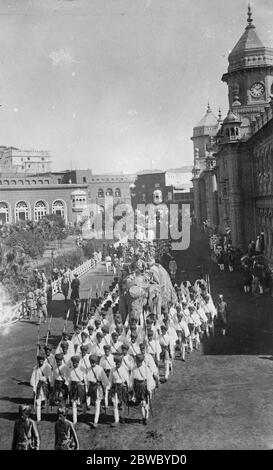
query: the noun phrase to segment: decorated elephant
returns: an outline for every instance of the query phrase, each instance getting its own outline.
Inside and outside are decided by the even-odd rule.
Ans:
[[[161,311],[161,306],[167,306],[169,302],[177,302],[177,297],[168,273],[160,264],[152,262],[144,271],[136,270],[129,274],[120,281],[119,310],[124,322],[129,315],[129,319],[132,315],[138,319],[141,317],[143,311],[143,307],[148,303],[152,312],[159,314]]]

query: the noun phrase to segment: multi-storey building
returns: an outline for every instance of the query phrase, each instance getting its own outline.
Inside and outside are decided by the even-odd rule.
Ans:
[[[198,223],[209,218],[211,227],[217,225],[220,232],[224,233],[225,229],[230,227],[233,245],[244,249],[250,240],[263,232],[265,241],[265,252],[269,259],[273,259],[273,127],[273,48],[265,46],[260,39],[253,23],[251,8],[249,6],[247,24],[243,34],[229,55],[228,59],[229,63],[228,70],[221,79],[227,83],[228,89],[229,112],[223,122],[215,120],[215,129],[210,129],[211,147],[210,155],[206,156],[204,165],[197,151],[194,157],[193,179],[196,205],[195,209]],[[198,209],[199,195],[203,187],[203,197],[206,202],[207,211]],[[215,182],[211,186],[205,184],[208,179]],[[202,143],[208,138],[203,136]]]

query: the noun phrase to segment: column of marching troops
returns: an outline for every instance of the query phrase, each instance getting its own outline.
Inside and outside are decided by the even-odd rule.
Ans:
[[[50,406],[58,406],[59,417],[64,417],[60,435],[65,435],[64,428],[71,438],[76,435],[73,425],[65,417],[69,404],[72,408],[73,424],[77,424],[77,415],[79,411],[86,415],[90,409],[94,409],[94,419],[90,426],[97,428],[101,412],[106,413],[110,405],[113,410],[113,419],[112,426],[117,426],[124,421],[132,406],[139,406],[141,411],[141,422],[145,425],[152,411],[152,404],[158,388],[169,379],[169,375],[173,373],[173,360],[179,357],[183,362],[194,349],[198,350],[203,336],[209,337],[214,334],[215,318],[228,309],[221,295],[216,309],[211,296],[209,275],[191,285],[189,281],[182,282],[180,286],[174,284],[178,300],[161,308],[161,314],[154,314],[148,304],[143,309],[143,315],[138,319],[132,316],[123,322],[118,309],[119,285],[116,279],[95,306],[89,303],[86,316],[79,323],[80,299],[74,300],[74,310],[73,314],[74,332],[71,337],[64,329],[61,340],[53,355],[52,348],[48,343],[48,335],[44,346],[40,347],[37,357],[37,364],[33,370],[30,381],[34,395],[34,403],[38,423],[42,418],[42,407],[48,414]],[[70,439],[66,435],[66,444]],[[60,443],[59,448],[70,448],[64,447]],[[225,331],[224,323],[221,331]],[[59,444],[55,442],[55,449]]]

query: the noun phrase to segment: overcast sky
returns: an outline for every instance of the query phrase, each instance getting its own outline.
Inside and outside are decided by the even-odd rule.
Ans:
[[[1,62],[0,85],[1,120],[0,135],[2,145],[11,145],[24,149],[37,148],[51,151],[55,169],[90,168],[95,172],[118,171],[133,172],[145,168],[170,168],[192,164],[192,127],[203,117],[208,99],[216,116],[219,106],[227,113],[227,88],[220,78],[227,68],[227,56],[242,34],[246,25],[247,0],[0,0],[0,58]],[[266,44],[273,46],[273,0],[257,0],[252,2],[254,23]]]

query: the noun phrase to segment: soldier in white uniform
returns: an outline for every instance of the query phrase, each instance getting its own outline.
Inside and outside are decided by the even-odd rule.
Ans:
[[[80,405],[83,407],[83,411],[85,414],[86,410],[86,376],[79,366],[80,356],[72,356],[71,359],[72,364],[72,368],[69,375],[69,394],[70,400],[72,404],[73,424],[77,424],[77,406]]]
[[[172,367],[171,362],[170,345],[171,343],[169,334],[167,333],[167,329],[166,325],[163,324],[161,327],[161,333],[159,338],[159,342],[162,350],[161,355],[160,357],[164,364],[164,378],[161,382],[166,382],[168,379],[171,367]]]
[[[114,421],[113,426],[118,426],[119,422],[124,423],[124,416],[125,408],[128,402],[129,398],[129,389],[130,381],[128,369],[123,365],[122,366],[123,361],[121,356],[115,356],[114,360],[115,362],[115,367],[111,371],[109,377],[109,387],[113,405]],[[121,419],[119,416],[119,405],[121,409]]]
[[[100,404],[104,397],[104,393],[108,385],[109,387],[109,381],[102,367],[98,365],[99,357],[95,355],[90,355],[89,359],[90,361],[90,368],[87,375],[88,391],[88,395],[90,398],[90,404],[95,407],[95,412],[94,421],[92,427],[96,428],[98,424],[100,413]]]
[[[111,352],[111,346],[109,345],[104,345],[104,353],[105,353],[100,359],[99,365],[102,367],[108,379],[112,369],[115,367],[114,357],[112,353]],[[108,400],[109,390],[108,387],[105,391],[105,407],[107,410],[108,406]]]
[[[49,396],[50,392],[50,388],[52,381],[52,370],[50,365],[45,361],[45,357],[42,353],[37,356],[37,364],[34,368],[31,376],[30,383],[33,389],[34,398],[36,407],[37,421],[41,421],[41,408],[42,402],[45,402],[46,408],[46,413],[48,413]]]
[[[142,421],[146,426],[149,415],[151,395],[152,391],[155,386],[153,378],[150,370],[144,363],[144,358],[142,354],[138,354],[136,357],[136,365],[132,372],[130,379],[132,388],[134,393],[134,400],[136,404],[140,404],[141,408],[142,417],[143,417]]]
[[[59,406],[65,406],[68,396],[68,385],[69,381],[70,369],[63,362],[63,355],[64,354],[60,353],[55,355],[56,364],[53,370],[53,389],[52,404]]]

